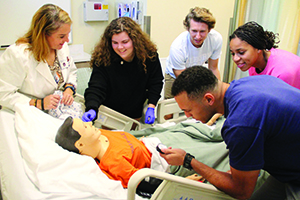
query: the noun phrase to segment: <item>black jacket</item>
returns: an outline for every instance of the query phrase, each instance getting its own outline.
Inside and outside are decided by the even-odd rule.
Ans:
[[[129,117],[134,118],[139,118],[142,116],[143,106],[146,99],[148,99],[148,104],[151,103],[156,105],[160,97],[160,95],[163,85],[163,75],[158,53],[154,61],[147,59],[146,64],[147,73],[145,73],[143,64],[139,63],[136,57],[134,58],[132,62],[127,62],[121,59],[114,60],[110,66],[93,66],[93,69],[88,86],[84,93],[86,110],[94,109],[97,113],[100,105],[104,105]]]

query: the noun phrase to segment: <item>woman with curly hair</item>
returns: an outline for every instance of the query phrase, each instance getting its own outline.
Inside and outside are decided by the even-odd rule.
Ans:
[[[163,84],[163,78],[161,66],[156,46],[149,38],[147,34],[143,32],[138,24],[130,18],[126,17],[122,17],[113,20],[105,30],[99,42],[94,49],[91,60],[91,66],[93,70],[86,90],[84,95],[86,110],[82,118],[84,122],[95,120],[99,106],[104,105],[127,116],[139,121],[141,118],[145,101],[148,100],[148,106],[145,117],[145,123],[151,124],[155,121],[154,109],[159,99]]]
[[[232,56],[233,60],[242,71],[246,71],[249,70],[249,76],[260,75],[269,75],[274,76],[281,79],[287,83],[299,89],[300,89],[300,57],[290,52],[280,49],[276,49],[279,42],[280,41],[276,41],[278,35],[270,31],[264,31],[263,27],[257,23],[253,21],[251,21],[237,28],[229,38],[230,40],[230,49]]]

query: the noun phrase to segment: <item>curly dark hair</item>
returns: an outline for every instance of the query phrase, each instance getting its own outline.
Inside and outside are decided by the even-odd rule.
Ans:
[[[112,47],[112,37],[114,34],[118,34],[124,31],[128,34],[133,43],[134,51],[135,55],[144,67],[145,72],[146,71],[146,67],[145,63],[147,58],[151,59],[155,59],[157,54],[157,49],[156,45],[152,42],[147,34],[143,32],[139,25],[135,21],[128,17],[121,17],[113,20],[111,22],[106,28],[100,40],[93,50],[92,55],[91,62],[91,66],[101,66],[99,65],[109,66],[114,59],[118,59],[118,55],[114,51]]]
[[[188,31],[190,27],[190,23],[191,19],[192,19],[197,22],[202,22],[208,25],[209,30],[213,28],[214,28],[216,21],[212,14],[208,9],[204,8],[194,7],[196,8],[191,8],[189,14],[185,17],[185,21],[184,19],[183,24],[184,26]]]
[[[265,49],[269,50],[272,48],[277,48],[278,46],[279,41],[278,36],[280,34],[276,33],[276,34],[270,31],[264,31],[263,27],[256,22],[252,21],[250,21],[239,27],[230,35],[229,39],[230,41],[235,38],[239,38],[241,40],[246,42],[255,48],[261,50],[265,50]]]
[[[201,66],[194,66],[186,69],[176,78],[174,82],[172,87],[172,91],[171,91],[173,96],[176,96],[183,92],[186,92],[188,97],[190,100],[194,100],[202,97],[205,92],[213,90],[217,85],[218,81],[218,80],[211,70],[205,67]]]

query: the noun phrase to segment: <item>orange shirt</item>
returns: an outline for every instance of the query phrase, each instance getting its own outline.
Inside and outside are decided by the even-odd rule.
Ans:
[[[131,176],[138,170],[142,168],[150,168],[151,164],[151,154],[144,144],[132,135],[126,132],[110,131],[105,130],[101,129],[101,133],[108,138],[109,142],[109,146],[106,151],[101,160],[98,164],[101,170],[111,179],[116,180],[120,180],[124,188],[127,188],[128,182]]]

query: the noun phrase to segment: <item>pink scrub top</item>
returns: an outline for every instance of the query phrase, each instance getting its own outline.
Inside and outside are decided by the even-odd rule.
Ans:
[[[268,60],[267,64],[265,68],[262,72],[258,73],[256,72],[255,67],[251,67],[249,70],[249,74],[250,76],[259,75],[269,75],[274,76],[299,89],[300,89],[300,57],[290,52],[284,50],[271,48],[273,49],[270,50],[271,54]]]

